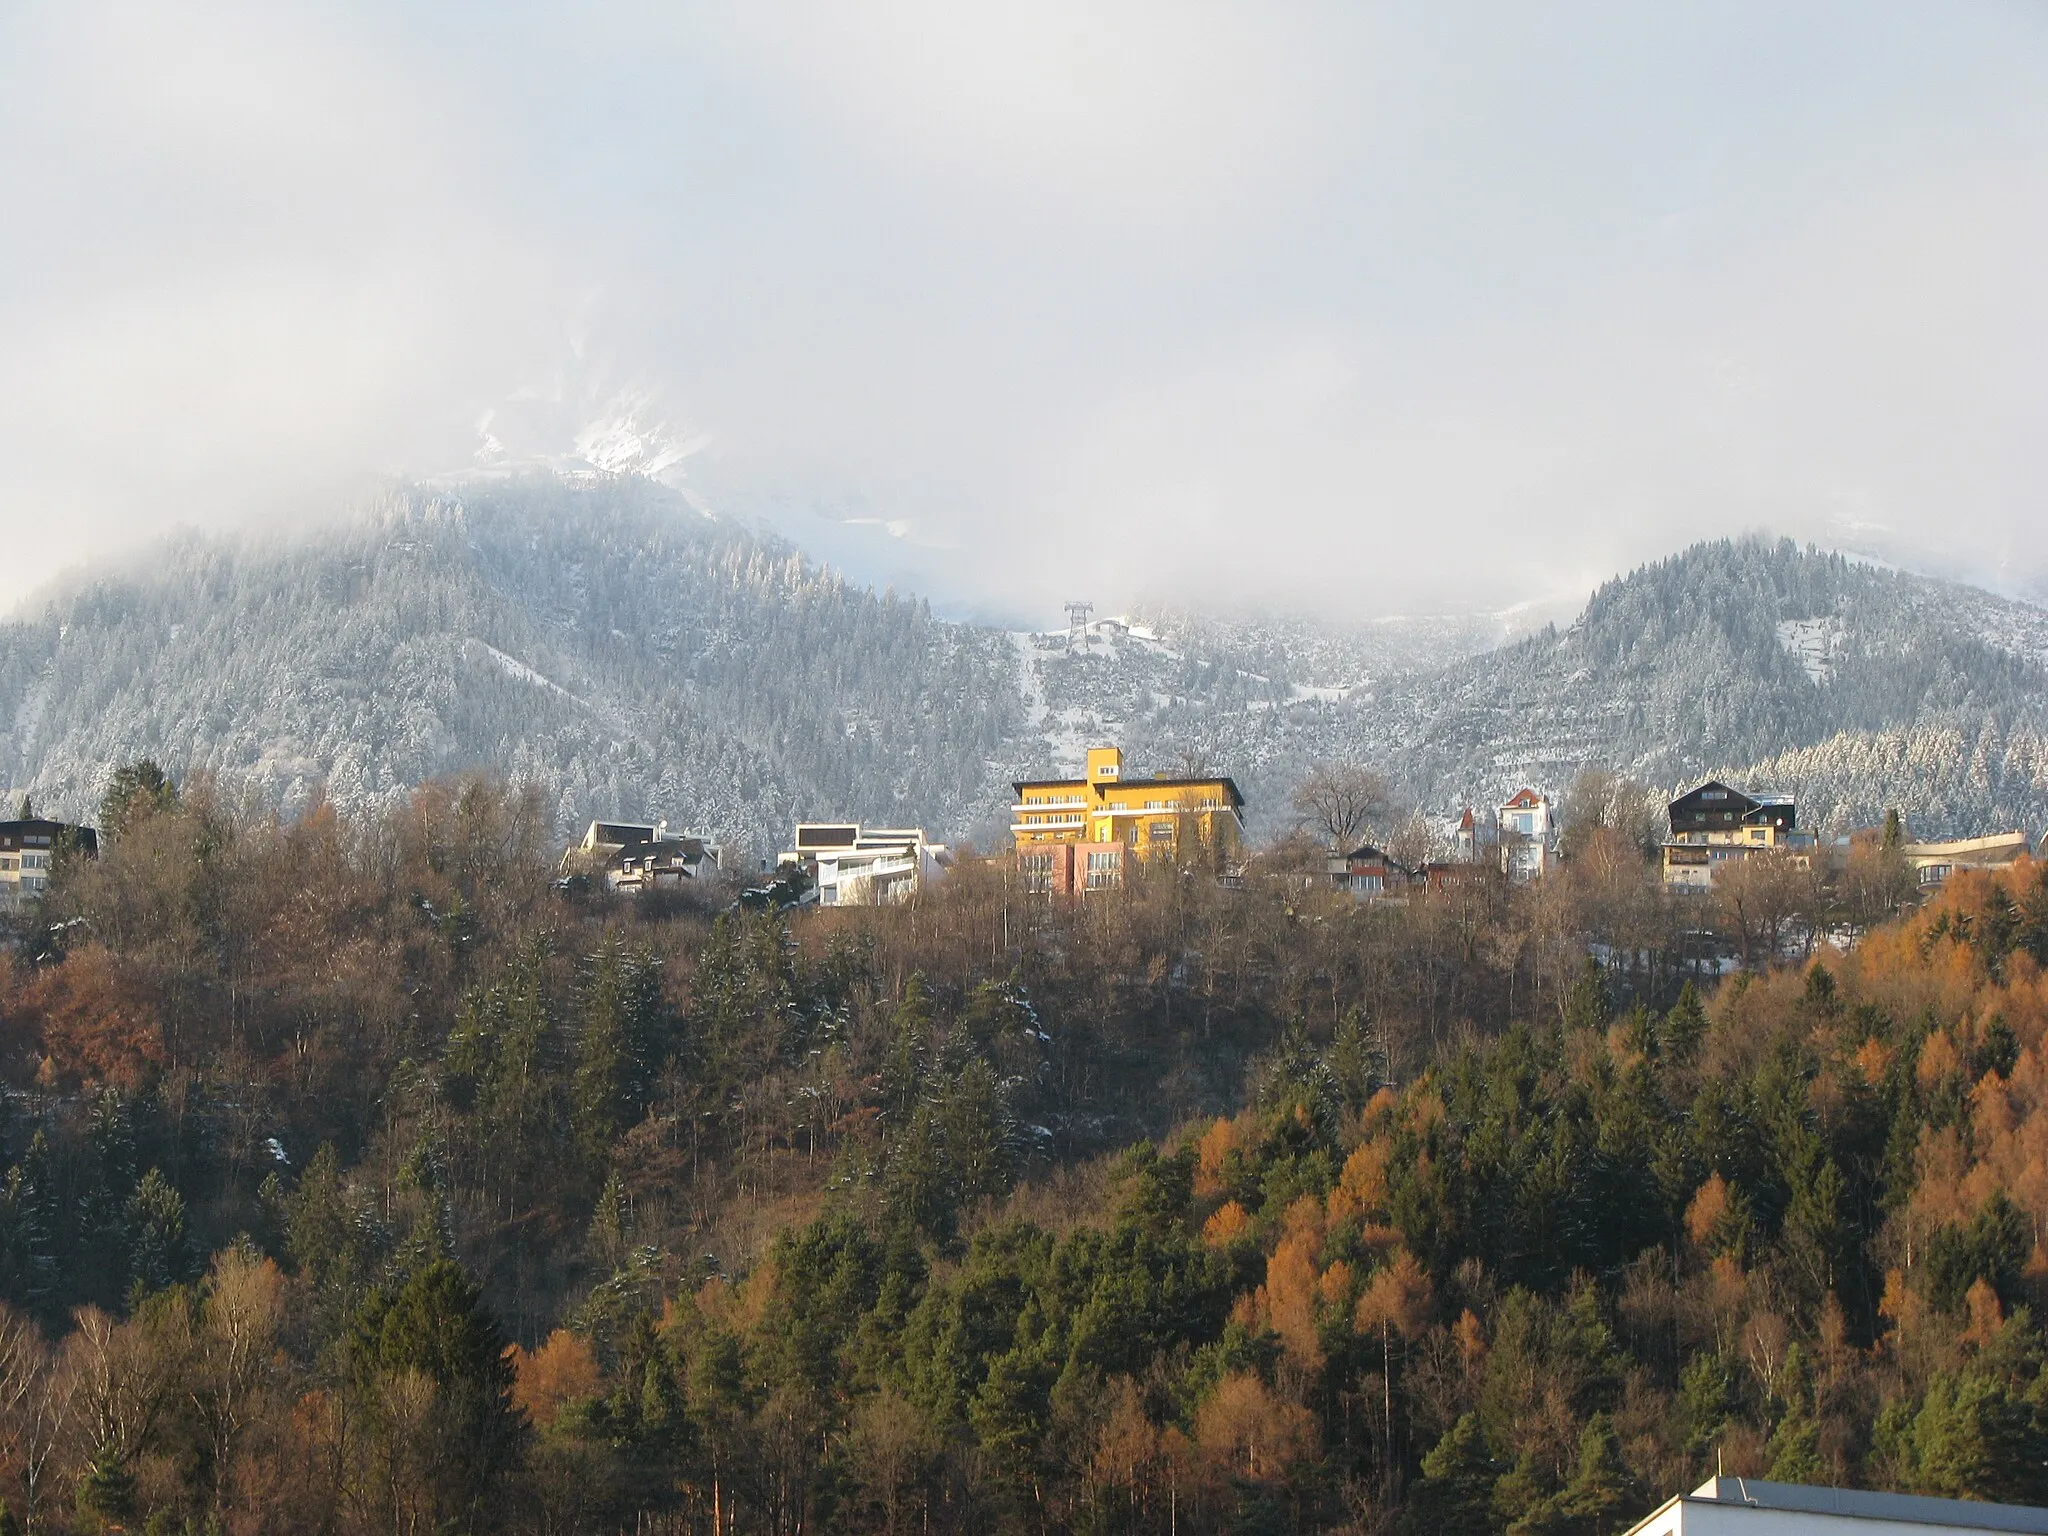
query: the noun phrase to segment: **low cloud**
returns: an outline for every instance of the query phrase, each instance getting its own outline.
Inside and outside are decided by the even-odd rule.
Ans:
[[[2035,275],[2048,260],[2048,128],[2034,106],[2048,77],[2048,27],[2024,7],[1936,15],[1908,6],[1585,8],[1525,16],[1442,7],[1045,6],[982,14],[955,6],[380,6],[320,11],[78,4],[13,7],[0,38],[0,520],[54,570],[177,524],[291,523],[330,507],[369,474],[445,472],[516,431],[522,453],[641,455],[711,508],[769,521],[865,578],[919,587],[953,610],[1048,621],[1068,595],[1113,607],[1157,596],[1354,614],[1502,605],[1576,588],[1697,538],[1764,526],[2022,587],[2048,576],[2035,544],[2048,317]]]

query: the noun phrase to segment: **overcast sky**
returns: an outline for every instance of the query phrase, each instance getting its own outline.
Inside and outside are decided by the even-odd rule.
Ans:
[[[332,507],[376,473],[445,471],[471,460],[480,420],[572,434],[577,413],[630,389],[692,454],[679,471],[706,506],[775,523],[864,577],[918,587],[948,609],[1052,622],[1063,597],[1275,604],[1342,615],[1501,605],[1568,592],[1704,536],[1765,528],[2021,585],[2047,577],[2048,6],[2035,3],[1588,5],[1069,3],[609,4],[112,5],[0,4],[0,515],[20,576],[129,546],[174,524],[293,523]]]

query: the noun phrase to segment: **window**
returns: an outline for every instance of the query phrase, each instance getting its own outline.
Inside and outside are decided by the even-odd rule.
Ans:
[[[1762,843],[1768,840],[1768,831],[1764,828],[1752,828],[1750,832],[1750,838],[1752,842]]]
[[[1121,865],[1121,855],[1118,850],[1092,851],[1087,854],[1085,872],[1085,886],[1089,891],[1114,887],[1120,883]]]
[[[1052,886],[1052,873],[1053,855],[1049,852],[1021,854],[1019,860],[1019,868],[1026,891],[1036,893],[1050,893]]]
[[[1379,874],[1362,874],[1354,876],[1353,881],[1354,890],[1361,894],[1373,895],[1381,893],[1385,883]]]
[[[1174,840],[1175,826],[1172,820],[1152,821],[1149,831],[1150,840],[1154,842],[1170,842]]]
[[[1514,818],[1515,830],[1525,836],[1535,835],[1535,816],[1531,813],[1519,813]]]
[[[40,853],[23,853],[21,860],[21,867],[26,870],[39,870],[48,868],[49,862],[49,855]]]

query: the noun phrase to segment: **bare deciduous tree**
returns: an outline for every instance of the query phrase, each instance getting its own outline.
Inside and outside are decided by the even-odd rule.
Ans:
[[[185,1365],[189,1342],[182,1309],[173,1305],[149,1310],[120,1323],[96,1306],[74,1311],[75,1330],[66,1341],[67,1365],[77,1378],[76,1410],[87,1464],[125,1470],[149,1445]]]
[[[38,1528],[41,1494],[52,1459],[66,1431],[78,1377],[66,1368],[59,1351],[49,1343],[31,1318],[0,1301],[0,1465],[11,1464],[17,1469],[26,1499],[28,1530]]]
[[[1444,838],[1439,831],[1420,811],[1411,813],[1399,826],[1390,828],[1385,837],[1384,852],[1398,862],[1411,869],[1420,868],[1424,863],[1441,858],[1447,851]]]
[[[1316,764],[1296,787],[1290,801],[1302,825],[1318,833],[1341,852],[1350,850],[1368,831],[1382,823],[1392,810],[1393,796],[1388,782],[1382,775],[1357,763]]]
[[[1713,908],[1724,936],[1740,950],[1745,966],[1774,963],[1781,957],[1788,934],[1792,932],[1804,906],[1805,886],[1800,863],[1780,850],[1759,850],[1729,861],[1716,871],[1713,886]]]
[[[1575,777],[1561,808],[1561,850],[1567,859],[1575,857],[1593,833],[1604,829],[1616,833],[1646,858],[1653,856],[1659,841],[1659,797],[1641,783],[1605,768],[1587,765]]]
[[[224,1249],[214,1260],[201,1310],[200,1370],[194,1374],[190,1395],[210,1443],[216,1487],[216,1509],[222,1508],[245,1432],[263,1406],[273,1370],[272,1356],[283,1311],[283,1280],[274,1263],[245,1247]]]

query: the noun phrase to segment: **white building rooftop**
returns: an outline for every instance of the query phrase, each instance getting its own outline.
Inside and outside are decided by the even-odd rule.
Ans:
[[[1993,1531],[2048,1536],[2048,1509],[1783,1483],[1719,1476],[1690,1493],[1673,1499],[1638,1523],[1628,1536],[1889,1536],[1925,1536],[1929,1527],[1972,1532]]]

